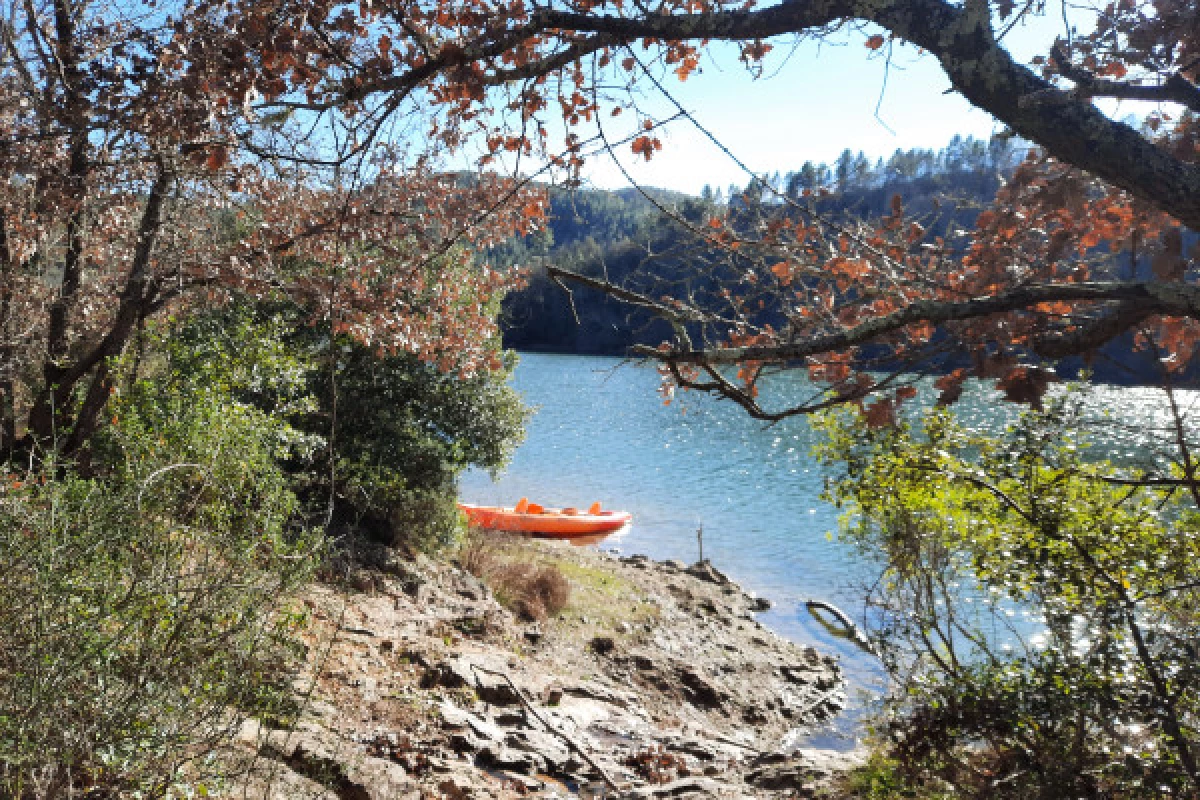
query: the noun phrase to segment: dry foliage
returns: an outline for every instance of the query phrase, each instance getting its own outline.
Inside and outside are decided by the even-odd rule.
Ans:
[[[460,552],[459,560],[462,567],[489,585],[501,603],[525,619],[540,621],[557,614],[565,608],[570,598],[570,584],[557,566],[539,561],[538,555],[526,540],[509,534],[486,533],[474,529],[468,537]]]
[[[635,770],[639,776],[652,784],[665,784],[692,775],[685,756],[669,752],[663,745],[652,745],[628,756],[624,763]]]

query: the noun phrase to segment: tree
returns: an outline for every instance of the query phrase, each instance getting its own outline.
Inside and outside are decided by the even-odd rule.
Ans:
[[[303,129],[283,115],[265,119],[253,110],[254,101],[288,94],[294,85],[275,78],[280,62],[301,69],[305,56],[274,23],[260,30],[261,15],[243,25],[226,15],[194,6],[49,0],[5,3],[0,32],[0,331],[0,453],[76,453],[94,435],[112,388],[110,361],[125,351],[149,317],[219,300],[231,290],[260,295],[278,292],[306,305],[312,317],[377,349],[413,353],[445,370],[498,369],[494,324],[485,311],[491,296],[514,279],[481,266],[446,279],[436,267],[456,242],[488,243],[528,229],[525,220],[541,215],[538,194],[493,178],[471,179],[438,173],[422,153],[374,146],[371,125],[335,109]],[[505,196],[517,202],[496,213],[483,214]]]
[[[650,159],[660,146],[655,121],[639,114],[633,97],[610,90],[616,82],[662,85],[661,72],[693,80],[706,42],[735,41],[753,71],[781,37],[820,37],[836,26],[858,26],[866,57],[883,57],[888,39],[917,46],[940,61],[953,90],[1040,149],[1006,188],[973,237],[951,240],[926,234],[924,225],[905,217],[900,203],[883,226],[848,226],[815,214],[756,236],[760,265],[746,285],[728,287],[758,301],[765,285],[774,285],[784,323],[755,316],[748,307],[718,318],[702,310],[642,297],[636,302],[670,320],[693,325],[664,349],[643,352],[665,361],[676,383],[725,393],[766,419],[779,414],[760,407],[751,385],[734,385],[716,373],[738,365],[752,379],[763,365],[805,365],[831,385],[829,393],[806,409],[895,388],[893,381],[878,387],[853,367],[867,353],[890,351],[890,362],[927,363],[953,337],[978,358],[963,374],[998,377],[1020,395],[1040,385],[1024,360],[1085,353],[1154,319],[1156,338],[1176,349],[1197,308],[1191,288],[1180,281],[1189,266],[1180,229],[1200,226],[1200,172],[1195,153],[1200,92],[1197,88],[1196,8],[1184,0],[1122,3],[1099,14],[1093,31],[1052,44],[1030,67],[1015,62],[1002,33],[1036,11],[1034,4],[914,0],[790,2],[749,10],[735,3],[670,1],[654,11],[590,3],[530,6],[517,0],[456,6],[394,2],[368,8],[295,2],[201,7],[242,39],[237,58],[222,60],[220,73],[236,107],[255,102],[252,87],[272,88],[259,112],[297,116],[350,113],[368,128],[416,97],[440,110],[435,132],[447,143],[460,143],[473,133],[485,138],[493,155],[542,153],[553,163],[576,171],[584,155],[583,125],[631,108],[643,128],[626,140],[632,151]],[[1098,257],[1101,244],[1157,262],[1155,280],[1132,280]],[[1093,103],[1098,96],[1159,104],[1138,128],[1109,117]],[[564,151],[549,149],[550,116],[560,116],[569,127]],[[695,232],[710,242],[747,242],[716,227]]]
[[[894,682],[879,720],[882,746],[896,757],[909,786],[953,786],[961,797],[1193,797],[1200,782],[1196,752],[1200,722],[1200,680],[1194,646],[1200,633],[1196,562],[1200,544],[1194,482],[1148,478],[1194,445],[1194,435],[1173,441],[1183,420],[1176,405],[1160,435],[1154,420],[1141,420],[1135,464],[1108,461],[1116,431],[1098,424],[1095,402],[1079,389],[1056,396],[1043,411],[1029,411],[999,434],[967,430],[944,408],[884,429],[857,414],[826,415],[819,423],[826,437],[820,456],[836,467],[829,498],[853,512],[846,517],[845,536],[882,570],[865,595],[873,642]]]

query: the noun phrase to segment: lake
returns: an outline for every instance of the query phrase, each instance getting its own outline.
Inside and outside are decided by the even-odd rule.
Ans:
[[[470,472],[461,480],[461,497],[468,502],[511,505],[522,496],[546,505],[586,507],[598,499],[607,507],[633,512],[632,528],[601,543],[601,548],[693,563],[698,557],[697,530],[702,527],[704,556],[744,587],[770,599],[774,606],[759,619],[783,636],[839,656],[850,684],[852,705],[835,726],[813,738],[810,744],[828,747],[852,747],[864,694],[881,689],[884,678],[873,658],[845,640],[830,635],[803,607],[809,598],[830,601],[857,618],[862,613],[862,586],[877,574],[873,566],[831,535],[838,528],[838,510],[820,500],[823,472],[810,456],[815,437],[804,418],[793,418],[769,426],[751,419],[734,404],[691,392],[681,393],[667,406],[656,392],[660,379],[654,367],[611,358],[523,353],[513,383],[536,412],[528,427],[528,436],[507,471],[494,482],[484,473]],[[1002,401],[990,386],[973,385],[958,408],[972,422],[1001,426],[1015,417],[1020,408]],[[1098,405],[1122,410],[1144,436],[1157,395],[1152,389],[1096,389]],[[782,398],[800,398],[814,389],[803,375],[777,376],[769,389]]]

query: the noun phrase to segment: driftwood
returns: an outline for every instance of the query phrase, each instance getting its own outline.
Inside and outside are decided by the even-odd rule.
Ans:
[[[505,680],[527,711],[544,727],[550,732],[562,740],[590,766],[597,772],[608,787],[615,791],[619,791],[620,787],[596,761],[576,741],[553,725],[540,715],[507,673],[471,664],[472,669],[499,677]]]

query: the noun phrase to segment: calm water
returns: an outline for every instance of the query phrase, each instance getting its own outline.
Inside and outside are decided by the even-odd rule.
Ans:
[[[746,588],[770,599],[775,606],[759,618],[779,634],[839,656],[852,688],[867,693],[882,687],[882,676],[873,658],[847,641],[830,635],[804,608],[805,599],[829,600],[857,618],[861,610],[862,585],[875,575],[874,567],[830,535],[837,529],[837,510],[819,500],[824,476],[810,453],[815,438],[803,417],[767,426],[751,419],[731,403],[687,392],[665,407],[655,391],[660,381],[654,368],[604,358],[523,353],[513,381],[536,413],[510,467],[495,483],[482,473],[468,473],[461,482],[461,497],[468,502],[511,505],[523,495],[543,504],[586,507],[595,501],[634,513],[634,526],[602,543],[602,548],[692,562],[698,557],[697,531],[702,525],[704,556]],[[1143,435],[1158,395],[1150,390],[1100,389],[1098,402],[1141,421],[1137,428]],[[959,408],[968,418],[1000,425],[1016,416],[1016,407],[998,401],[996,393],[978,385]],[[852,699],[852,709],[836,726],[811,742],[821,746],[852,746],[861,700]],[[779,378],[771,391],[798,399],[813,389],[802,376]]]

